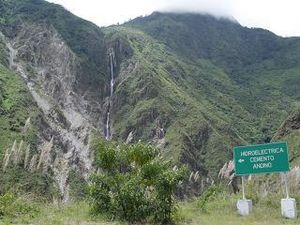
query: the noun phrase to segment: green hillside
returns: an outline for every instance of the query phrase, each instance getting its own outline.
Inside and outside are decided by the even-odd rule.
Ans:
[[[131,59],[138,65],[134,73],[127,76],[117,90],[124,105],[119,113],[120,105],[115,106],[116,110],[116,134],[125,133],[122,138],[126,138],[130,130],[136,130],[137,137],[146,140],[150,138],[148,130],[155,129],[158,120],[166,128],[167,150],[167,155],[188,163],[195,169],[200,169],[205,174],[219,167],[226,158],[230,158],[231,146],[238,144],[268,142],[284,119],[299,106],[299,94],[296,87],[299,80],[299,56],[293,53],[299,49],[299,39],[284,39],[262,29],[251,29],[245,28],[234,22],[224,19],[216,19],[208,15],[186,14],[173,14],[155,13],[147,17],[135,19],[124,25],[122,29],[114,27],[106,30],[116,29],[119,35],[129,37],[130,46],[134,48],[135,58]],[[130,96],[123,102],[124,96]],[[143,32],[135,32],[136,28]],[[227,46],[221,49],[220,45]]]
[[[216,18],[210,15],[190,13],[163,13],[155,12],[149,16],[137,18],[127,23],[126,26],[133,27],[142,30],[167,46],[173,51],[190,60],[196,60],[200,58],[208,59],[217,64],[223,68],[232,75],[237,75],[247,67],[254,64],[258,64],[266,60],[275,60],[277,68],[283,66],[288,67],[298,65],[300,59],[296,52],[299,51],[299,38],[289,38],[285,39],[277,36],[269,31],[257,28],[250,29],[242,26],[236,21],[224,18]]]
[[[0,144],[0,148],[1,160],[5,150],[13,145],[14,140],[18,141],[23,140],[32,145],[32,148],[36,148],[36,138],[37,132],[33,126],[24,133],[23,130],[26,120],[30,117],[33,124],[37,123],[37,119],[39,112],[35,103],[34,103],[30,93],[20,76],[12,72],[8,67],[8,51],[4,43],[0,39],[0,137],[1,135]]]
[[[209,15],[165,13],[154,13],[147,17],[138,18],[129,22],[124,26],[141,30],[161,45],[181,62],[169,66],[169,79],[177,80],[177,82],[186,93],[196,101],[198,106],[202,106],[202,111],[211,124],[222,127],[219,122],[223,120],[228,128],[220,132],[221,136],[228,134],[232,137],[234,132],[241,143],[243,139],[249,143],[269,142],[278,127],[288,114],[299,107],[299,93],[296,87],[299,82],[300,71],[299,66],[300,56],[295,52],[299,52],[300,38],[281,38],[268,31],[260,29],[250,29],[241,26],[236,22],[225,19],[217,19]],[[219,118],[218,122],[213,122],[215,118]],[[180,73],[180,78],[174,77]],[[163,57],[165,61],[169,57]],[[180,66],[184,63],[186,67]],[[151,52],[155,54],[153,48]],[[230,144],[235,144],[232,140]]]
[[[113,140],[124,141],[130,132],[134,132],[134,140],[151,141],[163,147],[165,157],[191,165],[192,170],[200,170],[203,175],[215,175],[224,162],[231,158],[231,149],[233,145],[249,143],[269,142],[282,121],[299,106],[300,94],[298,89],[300,68],[300,38],[281,38],[264,29],[251,29],[243,27],[236,22],[228,19],[217,19],[209,15],[182,13],[154,13],[149,16],[135,19],[123,25],[100,28],[73,15],[61,7],[41,0],[9,1],[1,0],[1,30],[9,37],[13,36],[23,23],[41,23],[53,26],[80,60],[76,81],[79,92],[84,94],[87,89],[94,95],[96,101],[106,104],[110,80],[108,54],[108,49],[113,48],[116,54],[116,80],[115,91],[112,101],[112,121]],[[157,139],[156,129],[163,129],[166,137]]]

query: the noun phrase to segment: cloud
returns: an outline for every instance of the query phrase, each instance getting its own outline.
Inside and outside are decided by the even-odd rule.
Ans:
[[[298,0],[259,0],[247,0],[243,1],[239,0],[233,0],[232,5],[234,6],[232,12],[232,13],[239,21],[242,24],[249,27],[261,27],[272,31],[279,35],[286,36],[300,36],[300,16],[299,12],[300,6],[300,1]]]
[[[91,21],[100,26],[107,26],[112,24],[121,23],[139,16],[149,15],[154,11],[196,12],[209,13],[218,16],[233,17],[242,25],[250,27],[259,27],[271,30],[277,34],[284,36],[300,36],[300,13],[299,15],[300,4],[300,0],[83,0],[47,0],[50,2],[54,2],[62,5],[75,14],[83,18]]]
[[[163,11],[187,12],[196,12],[207,13],[212,14],[216,16],[232,16],[232,5],[230,0],[221,1],[219,0],[184,0],[186,1],[178,0],[170,0],[172,1],[164,0],[164,6],[160,8]]]
[[[79,1],[75,0],[48,0],[48,1],[62,5],[75,14],[96,23],[101,26],[104,26],[117,23],[121,23],[130,19],[143,15],[150,15],[153,11],[193,12],[203,12],[212,14],[216,16],[231,16],[231,4],[228,4],[228,0],[219,1],[221,0],[107,0],[98,0],[100,1],[92,0]]]

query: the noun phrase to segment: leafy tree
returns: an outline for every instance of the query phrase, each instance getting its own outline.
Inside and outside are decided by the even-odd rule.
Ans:
[[[131,222],[142,222],[149,221],[166,224],[172,222],[172,216],[176,211],[176,201],[174,197],[174,193],[177,185],[183,178],[185,174],[185,168],[176,169],[171,167],[171,162],[162,160],[159,156],[159,151],[150,145],[140,143],[129,145],[120,145],[103,143],[99,143],[96,148],[96,152],[95,163],[98,168],[98,173],[94,174],[91,179],[91,184],[89,188],[89,193],[93,214],[104,213],[112,218],[116,217]]]

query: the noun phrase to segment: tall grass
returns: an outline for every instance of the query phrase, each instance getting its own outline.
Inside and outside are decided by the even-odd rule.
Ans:
[[[5,153],[2,163],[2,170],[5,172],[10,164],[15,167],[20,166],[20,165],[26,170],[33,172],[40,169],[42,166],[43,168],[42,169],[43,173],[46,173],[48,168],[51,164],[51,152],[53,148],[53,136],[50,141],[45,143],[39,154],[35,154],[31,156],[31,160],[30,157],[30,147],[29,143],[25,148],[25,143],[22,139],[18,144],[17,140],[15,140],[11,148],[8,148]]]

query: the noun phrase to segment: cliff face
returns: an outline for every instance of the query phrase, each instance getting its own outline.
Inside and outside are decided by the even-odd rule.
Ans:
[[[106,114],[112,113],[112,108],[114,87],[111,82],[117,84],[118,80],[117,73],[120,69],[117,63],[122,60],[122,54],[130,58],[130,48],[124,48],[121,40],[108,41],[104,60],[107,65],[107,71],[102,72],[109,74],[115,72],[115,76],[112,81],[108,79],[109,85],[103,83],[103,91],[99,88],[99,92],[105,93],[103,98],[93,90],[85,87],[80,82],[85,72],[81,58],[72,51],[54,27],[48,24],[22,23],[17,26],[10,37],[8,37],[2,34],[2,39],[7,48],[7,55],[8,67],[21,76],[26,84],[28,89],[42,114],[42,119],[37,124],[37,141],[38,151],[42,151],[46,143],[51,143],[53,149],[51,158],[56,158],[52,161],[55,178],[65,201],[68,199],[68,175],[71,170],[77,170],[86,180],[92,170],[92,154],[89,147],[90,141],[93,134],[102,135],[106,133],[109,128],[113,134],[112,124]],[[110,61],[111,54],[113,54],[113,61]]]
[[[101,103],[90,97],[88,92],[86,95],[79,95],[76,87],[76,77],[80,70],[80,65],[79,60],[76,56],[65,43],[55,29],[46,25],[26,24],[22,24],[12,39],[6,38],[7,46],[9,50],[9,55],[10,68],[22,76],[34,100],[43,114],[43,123],[38,124],[38,144],[40,151],[45,142],[53,140],[56,158],[62,162],[59,164],[65,168],[57,168],[56,178],[60,186],[61,192],[65,192],[68,171],[73,167],[77,167],[84,177],[87,177],[92,168],[91,161],[91,155],[89,151],[89,141],[92,130],[100,127]]]

